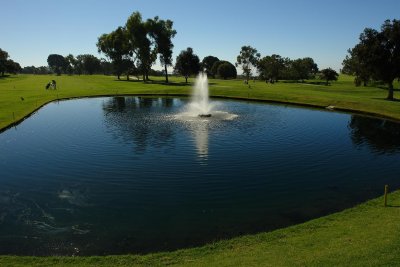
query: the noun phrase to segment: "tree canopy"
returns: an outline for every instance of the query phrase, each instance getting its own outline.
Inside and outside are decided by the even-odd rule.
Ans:
[[[98,51],[103,53],[112,61],[114,68],[115,73],[119,79],[122,74],[125,73],[127,74],[127,79],[129,79],[129,69],[133,63],[131,64],[128,63],[132,54],[129,44],[128,40],[128,36],[126,31],[124,27],[119,27],[115,30],[108,34],[104,34],[99,37],[97,43]]]
[[[217,58],[219,57],[211,56],[212,55],[204,57],[201,63],[201,66],[203,70],[204,71],[209,75],[215,78],[216,73],[216,69],[214,70],[212,69],[214,64],[219,61],[221,61]]]
[[[140,70],[144,81],[148,80],[149,74],[152,66],[155,62],[159,53],[160,57],[160,63],[164,66],[165,72],[166,82],[168,82],[168,74],[167,67],[172,65],[172,51],[173,47],[172,38],[178,33],[173,28],[173,22],[170,20],[163,20],[158,17],[144,21],[139,12],[135,12],[128,18],[124,27],[119,27],[114,31],[108,34],[104,34],[99,37],[97,45],[98,51],[104,53],[111,61],[114,65],[118,79],[122,73],[126,73],[129,80],[129,74]]]
[[[48,64],[51,70],[57,74],[57,75],[61,75],[62,72],[66,72],[65,71],[67,67],[68,63],[65,58],[61,55],[57,54],[50,54],[47,59]]]
[[[256,49],[250,46],[242,46],[240,53],[237,57],[236,67],[237,66],[242,66],[243,73],[246,77],[246,80],[249,80],[252,72],[252,69],[256,67],[258,63],[260,57],[260,53],[258,53]]]
[[[200,69],[200,61],[198,56],[193,53],[193,49],[189,47],[185,50],[182,50],[176,59],[175,67],[174,69],[175,73],[179,74],[185,77],[187,84],[187,80],[190,75],[194,75],[199,73]]]
[[[9,73],[15,74],[21,71],[22,69],[18,62],[14,62],[11,58],[10,60],[8,52],[5,51],[0,48],[0,72],[3,77],[7,71]]]
[[[160,62],[164,67],[164,71],[167,84],[168,82],[168,72],[167,67],[172,65],[172,55],[173,51],[172,50],[174,46],[172,42],[172,38],[174,38],[177,32],[173,28],[173,21],[169,20],[160,20],[157,16],[153,19],[148,19],[147,23],[148,25],[150,35],[153,39],[155,43],[157,53],[160,54]]]
[[[393,82],[395,79],[400,77],[400,20],[393,19],[392,21],[386,20],[381,27],[380,31],[370,28],[366,28],[360,35],[358,44],[353,48],[348,50],[349,54],[343,62],[343,71],[356,75],[356,84],[360,84],[360,80],[364,82],[364,84],[371,78],[381,81],[388,85],[388,91],[387,100],[394,100],[393,91]]]
[[[227,79],[231,78],[234,79],[237,77],[237,71],[235,66],[231,63],[227,61],[218,61],[222,63],[220,65],[219,63],[217,70],[217,74],[220,78]]]
[[[336,81],[338,78],[339,74],[334,70],[330,68],[326,68],[326,69],[321,70],[320,75],[320,79],[326,81],[326,85],[329,85],[329,81]]]

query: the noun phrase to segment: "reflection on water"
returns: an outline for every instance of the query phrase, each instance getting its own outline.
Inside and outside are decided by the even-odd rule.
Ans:
[[[193,131],[193,132],[195,136],[196,149],[199,157],[203,159],[207,159],[208,153],[208,134],[209,136],[208,127],[209,127],[207,121],[195,125]]]
[[[163,111],[168,112],[173,106],[173,99],[169,98],[162,98],[134,97],[124,98],[126,97],[115,97],[104,101],[103,106],[105,123],[108,128],[110,133],[117,139],[122,138],[125,142],[129,143],[133,142],[135,151],[138,152],[144,153],[149,146],[162,146],[169,145],[171,140],[173,139],[174,132],[170,124],[165,123]],[[151,116],[147,116],[150,111],[155,113]]]
[[[362,146],[366,144],[372,149],[384,153],[396,153],[400,151],[400,124],[388,120],[366,117],[352,115],[349,124],[350,129],[351,127],[351,136],[352,140],[356,146]]]
[[[400,187],[397,170],[400,159],[399,125],[388,121],[323,111],[292,107],[233,101],[222,101],[211,118],[201,118],[185,113],[185,107],[189,100],[182,98],[116,97],[67,101],[48,105],[14,129],[0,133],[0,254],[41,255],[96,255],[162,251],[193,246],[244,234],[275,229],[341,210],[381,194],[384,183],[394,189]]]

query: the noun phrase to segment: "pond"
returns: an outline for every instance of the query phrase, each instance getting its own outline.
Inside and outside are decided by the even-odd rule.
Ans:
[[[398,167],[400,160],[400,125],[389,121],[343,113],[281,105],[229,100],[213,100],[219,111],[230,116],[186,119],[180,116],[189,100],[185,98],[110,97],[62,101],[48,104],[19,125],[0,134],[0,254],[37,255],[93,255],[155,252],[195,246],[226,238],[284,227],[345,209],[363,201],[381,195],[385,184],[389,184],[392,189],[399,188]]]

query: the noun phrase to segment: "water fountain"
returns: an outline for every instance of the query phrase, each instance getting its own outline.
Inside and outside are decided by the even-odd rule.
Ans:
[[[184,111],[174,116],[175,118],[186,122],[197,121],[211,121],[231,120],[235,119],[238,115],[227,112],[219,110],[216,110],[217,107],[221,107],[221,103],[214,102],[210,102],[209,99],[208,78],[206,73],[201,72],[197,77],[194,86],[192,90],[191,100],[185,107]]]
[[[193,88],[192,96],[192,100],[190,104],[189,105],[189,112],[203,118],[212,116],[211,113],[213,107],[214,106],[209,103],[208,82],[207,74],[203,72],[201,72],[196,79],[195,85]]]

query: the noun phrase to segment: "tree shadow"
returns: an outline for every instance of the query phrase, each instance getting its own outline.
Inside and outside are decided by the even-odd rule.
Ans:
[[[0,73],[0,79],[6,79],[6,78],[8,79],[13,78],[17,78],[10,75],[6,74],[2,76]]]
[[[118,82],[136,83],[151,84],[155,84],[169,86],[193,86],[194,84],[193,82],[189,82],[187,83],[183,81],[183,82],[167,82],[160,80],[150,80],[146,81],[134,79],[127,80],[125,79],[122,79],[118,80],[114,80]],[[218,83],[212,82],[208,84],[211,85],[215,85]]]
[[[400,205],[386,205],[386,207],[393,208],[400,208]]]
[[[395,99],[391,100],[390,100],[385,97],[386,98],[381,98],[375,97],[370,99],[385,101],[394,102],[400,102],[400,99],[393,98]]]
[[[388,87],[384,86],[377,86],[375,87],[383,90],[388,91]],[[400,89],[393,88],[393,91],[396,92],[400,92]]]

